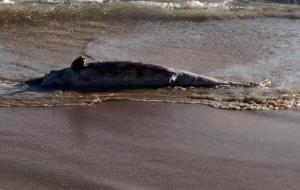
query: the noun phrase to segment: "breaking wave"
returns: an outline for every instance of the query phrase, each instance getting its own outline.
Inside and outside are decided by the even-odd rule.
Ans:
[[[101,0],[89,1],[84,0],[82,1],[19,1],[3,0],[0,6],[0,24],[7,23],[23,23],[42,24],[46,22],[57,21],[64,21],[83,20],[98,21],[105,18],[116,19],[130,19],[137,20],[141,19],[158,20],[180,20],[201,21],[217,19],[242,19],[266,17],[300,19],[300,6],[296,4],[286,4],[249,1],[237,1],[233,0],[215,1],[198,1],[194,0],[190,1],[103,1]]]

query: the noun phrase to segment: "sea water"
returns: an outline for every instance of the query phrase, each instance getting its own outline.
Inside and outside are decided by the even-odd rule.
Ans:
[[[300,10],[299,1],[244,1],[238,0],[210,1],[69,1],[3,1],[0,5],[0,106],[69,106],[90,105],[100,103],[104,101],[115,101],[119,100],[176,103],[199,103],[219,108],[242,110],[271,110],[296,108],[300,106]],[[85,55],[90,62],[103,61],[136,61],[181,69],[225,80],[242,83],[253,82],[259,83],[259,87],[247,88],[238,87],[216,88],[171,88],[130,90],[86,93],[74,91],[54,90],[42,90],[27,86],[23,82],[29,79],[42,76],[51,70],[67,67],[78,55]]]

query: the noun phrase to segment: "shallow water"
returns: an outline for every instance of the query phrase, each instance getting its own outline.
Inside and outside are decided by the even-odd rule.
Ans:
[[[298,53],[300,49],[300,20],[296,18],[300,10],[298,5],[271,4],[250,2],[246,4],[231,2],[230,7],[221,5],[216,8],[211,4],[205,9],[198,7],[179,8],[157,7],[148,2],[144,5],[120,2],[113,4],[73,4],[73,6],[44,4],[20,4],[0,6],[0,14],[2,26],[0,30],[0,106],[52,106],[89,105],[109,101],[121,100],[167,102],[178,103],[200,103],[219,108],[256,110],[265,109],[286,109],[300,106],[299,67],[300,57]],[[220,88],[212,89],[190,88],[175,88],[136,90],[90,93],[84,93],[68,91],[46,91],[29,87],[21,83],[27,79],[41,76],[53,69],[68,67],[74,58],[81,54],[87,56],[90,61],[110,61],[115,60],[138,61],[186,70],[222,79],[237,82],[256,82],[262,84],[258,87],[252,88]],[[273,9],[271,16],[269,9]],[[245,19],[255,17],[257,19]]]

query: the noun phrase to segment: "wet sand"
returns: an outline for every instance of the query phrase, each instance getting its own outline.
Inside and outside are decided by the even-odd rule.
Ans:
[[[0,189],[114,189],[190,189],[262,190],[298,190],[300,186],[300,126],[300,111],[268,112],[240,112],[219,110],[200,105],[168,104],[129,102],[108,102],[92,106],[28,108],[30,107],[0,108]],[[8,23],[0,28],[1,50],[0,75],[9,79],[21,79],[40,76],[52,69],[66,67],[77,56],[83,53],[89,53],[103,59],[116,57],[117,51],[110,54],[107,47],[100,51],[87,51],[89,42],[109,38],[117,33],[120,39],[129,37],[126,31],[137,23],[121,23],[126,26],[115,26],[110,22],[83,22],[67,23],[49,22],[46,26],[38,22],[26,25]],[[204,34],[213,34],[201,40],[201,44],[195,42],[183,48],[191,50],[184,54],[180,53],[182,48],[172,50],[154,49],[149,42],[154,40],[151,38],[162,31],[154,32],[149,41],[145,41],[146,46],[133,44],[139,50],[144,50],[144,54],[138,51],[129,51],[131,60],[137,55],[148,61],[202,73],[216,72],[214,76],[228,76],[226,72],[214,71],[235,64],[244,64],[244,62],[256,62],[264,51],[268,51],[270,35],[268,31],[261,36],[256,30],[251,31],[247,28],[255,28],[251,22],[244,31],[242,21],[237,26],[235,21],[229,26],[218,22],[199,25]],[[163,38],[156,40],[167,39],[160,45],[175,47],[173,38]],[[120,52],[126,52],[127,45],[126,40],[118,40],[126,45]],[[275,35],[274,41],[287,38]],[[258,24],[264,29],[266,21]],[[198,48],[195,54],[190,47]],[[177,32],[177,26],[169,26]],[[132,29],[148,29],[137,26]],[[183,44],[180,37],[177,44]],[[97,50],[97,46],[92,46],[92,50]],[[280,26],[276,20],[274,26]],[[247,69],[243,76],[251,71]],[[187,64],[180,64],[184,59]],[[137,36],[133,33],[131,40]],[[299,26],[292,23],[293,28]],[[183,26],[182,34],[186,33]],[[159,52],[166,52],[159,56]],[[298,67],[291,67],[293,71]],[[193,26],[193,22],[187,24]],[[260,77],[255,75],[255,79]],[[199,31],[196,27],[195,32]]]
[[[232,190],[249,189],[295,190],[300,188],[300,140],[299,111],[270,112],[240,112],[220,110],[198,105],[143,103],[133,102],[108,102],[96,106],[78,107],[24,108],[1,108],[0,133],[0,189],[153,189],[225,189]]]

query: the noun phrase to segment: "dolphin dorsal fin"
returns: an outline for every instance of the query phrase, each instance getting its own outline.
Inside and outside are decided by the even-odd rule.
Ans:
[[[77,71],[79,71],[84,67],[85,63],[85,57],[81,56],[79,57],[73,61],[71,65],[71,69],[76,72]]]

